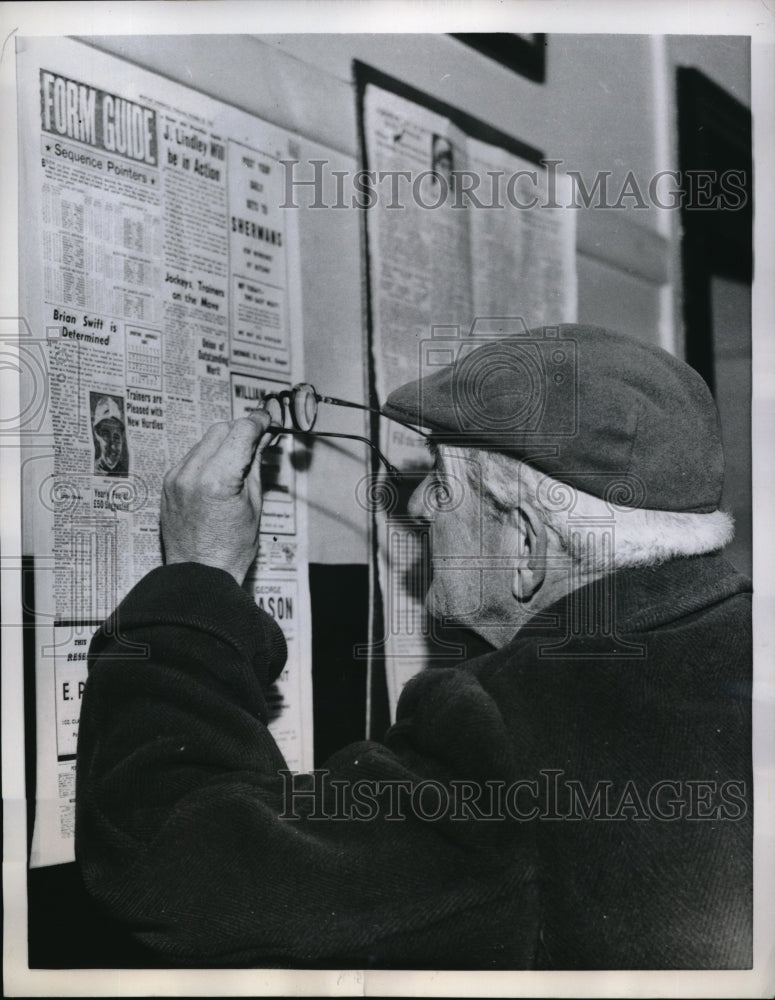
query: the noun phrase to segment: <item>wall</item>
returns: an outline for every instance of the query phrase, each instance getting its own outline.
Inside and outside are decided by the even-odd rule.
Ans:
[[[579,174],[590,189],[598,171],[609,171],[609,200],[616,201],[630,170],[644,191],[653,172],[676,167],[675,65],[697,65],[748,104],[748,51],[746,38],[549,35],[546,82],[538,85],[506,69],[446,35],[402,35],[323,35],[91,37],[89,43],[226,101],[299,134],[300,160],[317,153],[334,160],[337,170],[355,166],[358,146],[352,60],[359,59],[538,147]],[[635,206],[633,198],[622,198],[622,209],[578,209],[579,320],[611,325],[681,354],[679,213]],[[300,218],[307,375],[325,392],[362,399],[364,366],[359,221],[354,212],[305,212]],[[366,520],[353,502],[353,487],[364,468],[357,445],[344,463],[332,446],[317,449],[310,472],[311,561],[360,563],[366,560]],[[353,414],[326,413],[327,426],[353,430]]]

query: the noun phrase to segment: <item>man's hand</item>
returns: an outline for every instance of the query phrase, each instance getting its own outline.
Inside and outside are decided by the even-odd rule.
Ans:
[[[262,498],[260,478],[261,453],[267,441],[265,433],[270,423],[269,415],[264,411],[257,411],[247,418],[212,425],[199,442],[165,477],[161,505],[161,528],[167,564],[193,561],[226,570],[241,584],[258,550]]]

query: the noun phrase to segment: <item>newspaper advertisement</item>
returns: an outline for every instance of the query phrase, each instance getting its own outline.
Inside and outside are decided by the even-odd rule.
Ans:
[[[471,338],[508,336],[534,327],[576,321],[575,215],[565,210],[568,181],[550,160],[538,165],[466,133],[447,117],[371,83],[365,87],[363,116],[367,164],[374,184],[367,218],[373,346],[376,392],[381,403],[395,387],[453,362]],[[410,489],[390,490],[385,485],[374,491],[380,507],[377,513],[379,579],[383,600],[385,631],[376,652],[384,658],[392,717],[403,685],[431,659],[459,660],[464,653],[460,644],[444,638],[424,611],[423,598],[429,584],[429,540],[427,530],[414,524],[404,508]],[[384,419],[380,441],[388,459],[402,471],[405,483],[420,484],[430,463],[423,438],[399,424]]]
[[[26,41],[20,54],[21,196],[22,316],[40,357],[42,421],[24,446],[25,546],[35,563],[37,795],[31,865],[62,863],[73,858],[76,741],[89,642],[94,632],[136,582],[162,561],[158,519],[163,474],[192,447],[211,423],[243,416],[270,392],[286,389],[303,368],[300,310],[292,274],[299,269],[293,213],[281,214],[281,157],[287,154],[288,134],[238,110],[67,39]],[[281,437],[266,455],[265,500],[260,555],[245,585],[258,604],[278,621],[288,640],[289,660],[278,684],[273,731],[291,769],[312,767],[310,648],[305,521],[299,482],[290,460],[294,440]]]

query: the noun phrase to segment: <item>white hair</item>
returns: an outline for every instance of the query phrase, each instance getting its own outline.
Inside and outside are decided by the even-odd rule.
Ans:
[[[562,547],[586,573],[597,573],[627,566],[654,566],[676,557],[696,555],[720,549],[731,541],[734,531],[733,518],[720,510],[708,513],[676,512],[628,506],[602,499],[561,482],[525,463],[503,454],[475,449],[457,448],[443,450],[456,452],[464,461],[467,478],[478,491],[486,496],[498,517],[528,501],[548,528],[556,534]]]

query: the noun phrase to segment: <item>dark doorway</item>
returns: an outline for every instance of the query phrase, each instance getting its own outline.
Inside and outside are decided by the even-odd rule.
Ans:
[[[751,315],[753,188],[750,110],[698,70],[679,67],[677,76],[679,120],[679,163],[683,185],[682,225],[683,311],[686,340],[686,360],[699,371],[713,391],[720,414],[726,459],[725,488],[721,506],[735,516],[736,536],[726,553],[740,571],[752,573],[751,465],[750,406],[751,394]]]

